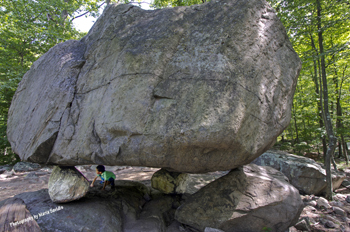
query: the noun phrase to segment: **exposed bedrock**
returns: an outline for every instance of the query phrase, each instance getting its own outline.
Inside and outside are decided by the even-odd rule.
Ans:
[[[299,58],[292,48],[284,28],[271,7],[264,0],[222,0],[189,7],[179,7],[148,11],[129,5],[109,5],[85,38],[80,41],[68,41],[52,48],[34,63],[21,82],[11,105],[8,123],[8,137],[13,149],[24,161],[61,165],[97,164],[160,167],[172,171],[197,173],[232,169],[252,161],[272,146],[278,136],[287,126],[290,120],[292,99],[301,65]]]

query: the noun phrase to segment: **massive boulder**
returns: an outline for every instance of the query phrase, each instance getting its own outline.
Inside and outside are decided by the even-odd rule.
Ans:
[[[14,151],[24,160],[40,163],[64,165],[94,164],[163,167],[171,171],[196,173],[230,169],[249,163],[272,146],[278,135],[289,125],[292,100],[301,63],[288,38],[285,29],[270,6],[263,0],[222,0],[189,7],[166,8],[161,10],[147,11],[131,5],[109,5],[87,35],[81,41],[68,41],[54,47],[36,61],[23,78],[15,94],[9,111],[8,138]]]
[[[254,164],[250,164],[234,170],[228,174],[214,181],[201,189],[190,197],[176,210],[175,219],[180,222],[202,231],[207,227],[220,229],[226,232],[238,232],[242,231],[251,232],[262,231],[263,228],[270,228],[270,231],[284,231],[297,222],[304,206],[300,196],[298,190],[288,183],[288,179],[280,172],[270,167],[261,167]]]
[[[326,181],[326,172],[324,168],[319,164],[312,159],[291,154],[283,151],[270,150],[264,153],[259,157],[251,163],[253,163],[262,166],[269,166],[274,168],[278,170],[288,177],[291,184],[298,189],[301,193],[311,195],[319,195],[325,193],[327,184]],[[339,188],[346,176],[333,170],[332,173],[332,184],[333,190]]]

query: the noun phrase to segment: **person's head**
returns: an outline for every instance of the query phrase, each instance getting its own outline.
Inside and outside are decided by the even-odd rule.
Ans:
[[[97,174],[101,174],[105,171],[105,167],[102,165],[98,165],[96,168],[96,172]]]

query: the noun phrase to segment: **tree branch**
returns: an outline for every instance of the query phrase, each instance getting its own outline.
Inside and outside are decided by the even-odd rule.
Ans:
[[[71,22],[74,20],[87,14],[91,12],[88,11],[82,14],[72,18],[70,21]],[[98,9],[103,5],[106,3],[104,1],[102,4],[98,6]]]

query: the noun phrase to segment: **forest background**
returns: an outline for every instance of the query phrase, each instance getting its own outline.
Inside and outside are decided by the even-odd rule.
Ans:
[[[293,102],[291,125],[278,137],[275,147],[300,155],[311,157],[324,162],[327,154],[336,158],[342,157],[343,162],[348,162],[348,149],[346,145],[350,140],[350,2],[346,0],[267,0],[274,9],[284,25],[295,50],[302,60],[302,67]],[[31,66],[33,62],[55,45],[70,39],[80,39],[87,33],[78,31],[74,26],[74,21],[82,17],[98,17],[104,8],[111,1],[84,0],[0,0],[0,164],[12,164],[19,161],[19,157],[12,152],[6,135],[8,112],[12,98],[21,79]],[[200,4],[207,0],[155,0],[148,5],[152,9]],[[118,3],[141,5],[142,1],[134,2],[123,0]],[[337,159],[338,165],[345,165]]]

